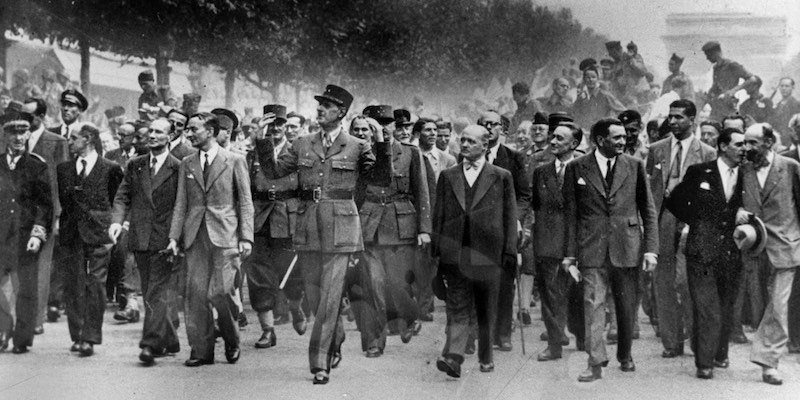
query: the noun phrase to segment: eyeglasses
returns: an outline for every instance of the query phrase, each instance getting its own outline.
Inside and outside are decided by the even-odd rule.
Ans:
[[[489,122],[485,122],[484,126],[487,128],[491,128],[502,125],[502,123],[500,122],[487,121]]]

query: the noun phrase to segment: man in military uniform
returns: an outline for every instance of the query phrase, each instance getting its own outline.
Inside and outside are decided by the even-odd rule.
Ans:
[[[681,90],[685,93],[689,93],[692,95],[686,99],[694,101],[694,90],[692,82],[689,76],[680,69],[684,60],[684,58],[678,56],[674,52],[668,62],[668,69],[670,74],[664,81],[662,85],[661,95],[667,94],[674,89],[673,83],[676,78],[680,78],[685,83],[685,87]]]
[[[751,124],[756,123],[771,122],[772,118],[773,108],[772,101],[761,93],[762,81],[760,77],[754,76],[755,82],[747,85],[745,89],[749,97],[740,105],[739,112],[747,118],[751,120]]]
[[[80,118],[83,112],[85,112],[88,107],[88,102],[81,92],[74,89],[69,89],[62,92],[60,101],[61,105],[61,116],[63,124],[48,129],[54,133],[59,134],[69,140],[70,133],[76,126],[75,124],[80,121]]]
[[[619,41],[612,41],[605,44],[609,55],[613,61],[609,73],[609,78],[612,91],[617,98],[625,104],[630,106],[636,104],[639,93],[648,90],[649,86],[644,78],[647,70],[642,58],[638,53],[637,46],[632,42],[627,45],[628,52],[624,52]]]
[[[255,348],[270,348],[276,344],[273,311],[282,299],[280,295],[280,283],[296,254],[292,246],[292,241],[299,202],[297,195],[298,181],[298,173],[294,172],[277,179],[268,178],[263,168],[271,160],[289,151],[292,146],[285,137],[286,107],[278,104],[270,104],[263,107],[264,118],[263,122],[273,142],[273,153],[266,152],[266,146],[260,146],[257,151],[251,151],[246,155],[250,174],[251,189],[255,210],[255,221],[254,226],[255,238],[253,256],[242,262],[246,274],[251,305],[256,312],[263,332],[255,344]],[[284,293],[289,300],[294,329],[301,335],[306,332],[306,318],[300,306],[303,296],[303,283],[299,265],[295,264],[295,268],[285,286]]]
[[[363,240],[357,209],[353,197],[358,178],[369,178],[374,185],[389,186],[391,162],[388,143],[384,142],[383,132],[376,132],[376,158],[369,143],[350,136],[344,132],[341,123],[353,101],[353,96],[343,88],[328,84],[324,93],[315,97],[319,103],[317,110],[317,122],[321,128],[320,133],[298,137],[292,147],[275,160],[269,159],[263,166],[268,177],[277,178],[297,172],[300,185],[297,227],[293,239],[294,249],[300,253],[298,262],[304,267],[306,293],[311,309],[316,312],[309,349],[310,369],[316,385],[328,383],[330,369],[337,366],[341,358],[341,344],[345,338],[340,316],[340,306],[346,270],[355,252],[363,250]],[[269,154],[275,150],[272,140],[256,140],[257,151]]]
[[[515,133],[522,121],[534,119],[534,115],[542,110],[542,106],[537,100],[530,97],[530,87],[527,83],[521,82],[517,82],[512,87],[512,97],[517,106],[517,108],[511,120],[508,128],[509,132]]]
[[[31,114],[23,112],[6,112],[0,119],[7,148],[0,158],[0,214],[3,222],[0,228],[0,257],[3,261],[0,270],[0,351],[7,349],[9,337],[13,336],[13,354],[23,354],[32,345],[37,314],[37,291],[38,281],[37,254],[46,240],[53,207],[47,166],[43,158],[26,150],[27,143],[33,118]]]
[[[569,92],[571,87],[570,82],[566,77],[560,77],[553,80],[552,85],[552,89],[553,93],[548,97],[545,97],[538,99],[542,106],[544,112],[549,114],[555,112],[561,112],[570,113],[572,108],[573,101],[569,96]]]
[[[708,101],[712,108],[710,118],[714,120],[721,120],[725,115],[733,114],[736,110],[736,102],[735,93],[746,87],[748,83],[756,83],[756,77],[737,62],[723,58],[721,47],[718,41],[709,41],[701,47],[706,56],[707,60],[713,64],[713,78],[712,85],[708,92]]]

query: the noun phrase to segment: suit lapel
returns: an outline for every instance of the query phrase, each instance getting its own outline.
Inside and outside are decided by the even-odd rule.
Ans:
[[[774,188],[779,184],[782,179],[784,166],[779,160],[777,153],[773,160],[773,164],[770,168],[765,182],[764,187],[761,192],[761,196],[762,200],[766,199]]]
[[[465,184],[466,186],[465,178],[463,172],[463,164],[458,164],[459,168],[453,169],[450,180],[454,194],[460,205],[462,210],[466,211],[465,198]]]
[[[725,197],[724,185],[722,176],[720,174],[719,168],[716,167],[716,161],[710,172],[706,174],[707,179],[712,190],[715,194],[719,201],[724,204],[728,202],[728,201]],[[733,194],[735,194],[736,188],[734,186],[731,198],[733,198]]]
[[[189,167],[191,174],[200,186],[201,188],[205,189],[205,183],[203,177],[203,173],[200,161],[199,151],[190,156],[192,158],[189,163]]]
[[[662,183],[664,188],[668,187],[667,186],[671,169],[671,164],[672,160],[671,153],[672,140],[670,138],[667,142],[666,149],[658,155],[658,159],[660,159],[661,169]]]
[[[604,186],[602,174],[597,164],[596,156],[590,152],[591,156],[585,158],[585,161],[582,166],[582,174],[578,178],[584,177],[592,184],[601,195],[604,199],[606,196],[605,186]]]
[[[89,173],[84,180],[83,186],[91,186],[90,184],[95,181],[100,174],[100,171],[103,167],[103,163],[106,161],[98,154],[98,158],[93,167]]]
[[[609,192],[609,197],[613,196],[620,188],[628,177],[628,160],[621,155],[616,157],[616,161],[614,167],[614,172],[612,186]]]
[[[684,176],[688,166],[700,163],[702,162],[702,158],[700,141],[694,137],[690,143],[686,158],[682,164],[680,173],[681,178]]]
[[[227,151],[221,148],[220,148],[216,156],[209,167],[210,169],[208,176],[208,182],[205,182],[205,187],[206,193],[210,188],[214,182],[219,176],[227,167]]]
[[[163,165],[162,166],[153,178],[151,184],[151,191],[155,190],[169,178],[173,173],[173,169],[174,161],[171,156],[167,156]]]
[[[478,176],[475,182],[475,191],[472,203],[470,209],[474,208],[486,194],[496,179],[496,175],[494,169],[485,165],[484,167]]]
[[[552,195],[556,199],[559,204],[563,203],[563,198],[561,188],[559,185],[555,164],[555,160],[546,166],[543,174],[544,178],[544,183],[548,193]]]
[[[744,173],[743,179],[744,192],[754,200],[760,207],[762,203],[761,198],[761,192],[757,178],[756,172],[753,168],[748,166],[746,170],[740,172]]]
[[[139,163],[136,170],[140,177],[145,195],[148,200],[152,206],[152,185],[149,166],[150,164],[150,155],[146,158],[143,159],[147,162]],[[163,165],[162,168],[163,171]]]

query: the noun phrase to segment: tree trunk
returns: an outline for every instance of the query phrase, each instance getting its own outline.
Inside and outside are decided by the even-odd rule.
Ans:
[[[9,45],[9,41],[5,37],[5,33],[8,27],[6,20],[7,10],[5,10],[6,2],[2,2],[0,5],[0,87],[5,86],[6,78],[8,74],[7,67],[7,49]]]
[[[91,83],[90,78],[90,65],[91,55],[90,51],[91,47],[89,42],[85,38],[79,42],[80,54],[81,60],[80,73],[81,91],[87,99],[90,99],[90,87]]]
[[[295,106],[294,111],[298,113],[302,112],[301,111],[301,104],[302,106],[301,98],[302,84],[298,82],[295,86]]]
[[[156,57],[156,81],[157,85],[162,86],[168,86],[170,83],[170,72],[169,59],[164,52],[159,51],[158,55]]]
[[[227,70],[224,82],[225,88],[225,108],[232,109],[234,102],[234,95],[236,75],[236,70]]]

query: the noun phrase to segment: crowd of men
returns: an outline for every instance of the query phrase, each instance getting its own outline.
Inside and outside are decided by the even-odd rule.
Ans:
[[[109,297],[120,303],[114,319],[136,323],[140,317],[139,292],[145,309],[139,358],[146,366],[163,356],[180,352],[178,332],[182,310],[190,349],[186,367],[214,364],[215,341],[222,337],[226,361],[235,364],[241,355],[240,327],[246,324],[242,295],[245,284],[262,332],[254,347],[264,349],[278,345],[274,326],[290,321],[297,334],[304,335],[311,320],[309,367],[315,384],[325,384],[342,359],[343,315],[355,319],[366,358],[382,357],[389,335],[408,343],[432,317],[434,296],[446,302],[446,340],[436,367],[456,379],[467,356],[477,352],[480,372],[494,371],[493,350],[511,351],[515,325],[531,325],[532,294],[540,296],[547,348],[536,357],[542,362],[560,359],[572,333],[578,350],[588,353],[587,369],[577,377],[582,383],[600,379],[609,361],[605,345],[616,343],[620,370],[633,373],[632,341],[640,337],[639,308],[645,312],[662,343],[664,359],[682,356],[689,341],[700,379],[713,379],[714,369],[729,367],[728,343],[748,343],[742,326],[755,330],[751,360],[762,368],[764,383],[782,384],[777,365],[784,350],[800,352],[800,292],[794,270],[800,262],[800,104],[792,97],[793,79],[780,79],[781,101],[773,105],[758,92],[762,81],[736,62],[722,58],[720,44],[711,41],[701,48],[714,66],[709,119],[701,120],[688,77],[680,71],[681,58],[673,54],[660,99],[647,102],[646,70],[633,42],[624,54],[618,41],[608,43],[611,64],[582,60],[576,101],[570,99],[571,81],[564,77],[554,79],[551,97],[534,100],[526,83],[514,84],[515,115],[485,109],[476,121],[457,128],[447,119],[428,118],[388,105],[372,105],[352,116],[353,94],[332,84],[319,96],[314,129],[304,117],[280,104],[265,104],[262,117],[240,117],[230,109],[197,110],[199,99],[189,95],[181,108],[158,102],[152,72],[141,73],[143,119],[135,122],[114,118],[113,134],[120,137],[119,149],[106,150],[99,127],[80,119],[90,104],[77,89],[60,93],[60,125],[46,129],[48,102],[29,92],[23,100],[9,102],[2,115],[4,153],[0,162],[0,212],[3,216],[0,282],[0,349],[24,355],[45,321],[56,322],[65,308],[72,351],[87,358],[102,341],[103,316]],[[732,96],[743,88],[751,97],[736,108]]]

